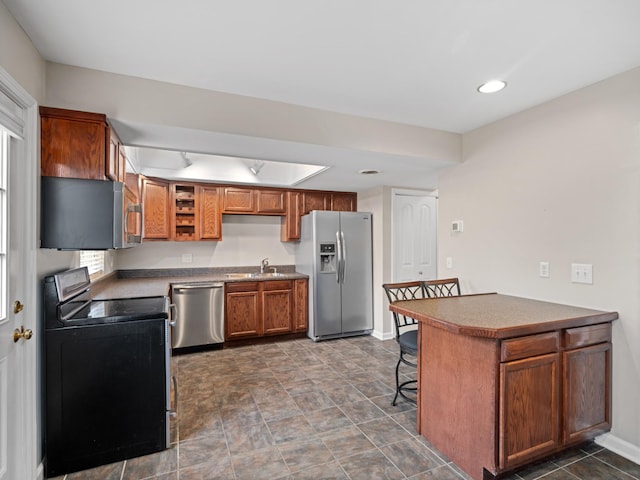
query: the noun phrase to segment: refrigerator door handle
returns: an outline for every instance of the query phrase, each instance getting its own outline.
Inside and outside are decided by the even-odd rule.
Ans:
[[[341,260],[342,264],[341,269],[341,283],[345,283],[346,277],[346,269],[347,255],[346,242],[345,240],[343,231],[340,231],[341,243]]]
[[[340,233],[342,232],[336,231],[336,252],[337,256],[336,269],[336,283],[340,284],[341,280],[341,242]]]

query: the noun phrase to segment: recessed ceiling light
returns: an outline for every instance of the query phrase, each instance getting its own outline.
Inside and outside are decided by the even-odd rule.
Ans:
[[[506,82],[499,80],[492,80],[481,85],[476,90],[481,93],[494,93],[499,91],[505,88],[507,84]]]
[[[374,175],[380,173],[380,171],[379,170],[371,169],[365,169],[357,171],[359,174],[368,175]]]

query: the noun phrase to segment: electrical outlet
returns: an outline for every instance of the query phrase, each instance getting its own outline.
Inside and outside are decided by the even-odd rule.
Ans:
[[[572,283],[593,284],[593,268],[592,264],[575,264],[571,263],[571,279]]]
[[[184,253],[186,254],[182,254],[182,263],[192,263],[192,254],[190,253]]]
[[[539,262],[539,276],[545,278],[549,278],[550,274],[550,267],[549,262]]]

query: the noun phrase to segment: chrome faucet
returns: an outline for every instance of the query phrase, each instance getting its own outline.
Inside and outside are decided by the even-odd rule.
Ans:
[[[268,257],[261,260],[260,271],[261,274],[266,273],[266,269],[271,269],[276,274],[277,270],[275,266],[269,266],[269,260],[268,262]]]

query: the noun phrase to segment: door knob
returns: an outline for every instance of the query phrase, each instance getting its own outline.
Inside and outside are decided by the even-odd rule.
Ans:
[[[13,339],[15,344],[21,338],[28,340],[32,338],[33,333],[31,329],[25,329],[24,326],[21,326],[20,329],[15,329],[13,335]]]
[[[24,306],[19,300],[16,300],[14,303],[14,314],[20,313],[23,310]]]

